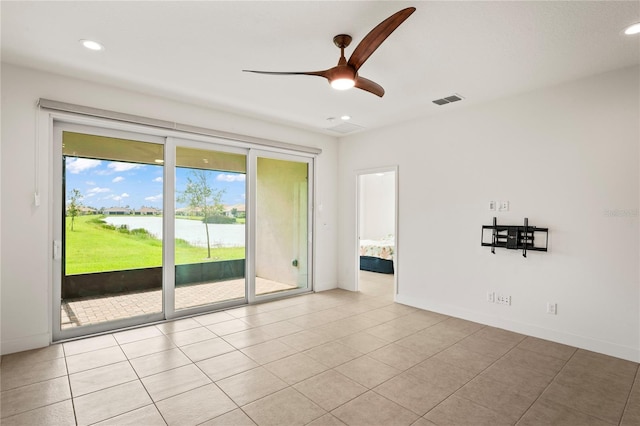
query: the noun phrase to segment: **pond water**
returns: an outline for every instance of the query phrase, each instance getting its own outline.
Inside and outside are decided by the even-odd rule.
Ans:
[[[211,243],[211,247],[243,247],[245,244],[245,224],[209,224],[209,234]],[[145,229],[151,234],[160,239],[162,238],[163,222],[163,218],[156,216],[107,216],[104,220],[108,223],[116,226],[127,225],[130,230],[140,228]],[[176,219],[175,232],[175,237],[186,241],[195,246],[206,247],[206,235],[205,224],[198,220],[180,219]]]

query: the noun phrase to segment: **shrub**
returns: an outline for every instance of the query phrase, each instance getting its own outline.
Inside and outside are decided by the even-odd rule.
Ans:
[[[136,228],[129,231],[130,234],[133,235],[144,238],[153,238],[153,237],[149,232],[149,231],[143,228]]]
[[[233,217],[229,217],[222,215],[214,215],[206,217],[206,218],[202,221],[211,224],[232,224],[236,223],[236,219]]]

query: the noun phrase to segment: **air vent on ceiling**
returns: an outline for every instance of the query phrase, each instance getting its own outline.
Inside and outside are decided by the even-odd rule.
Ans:
[[[364,127],[351,123],[342,123],[338,125],[327,129],[338,133],[345,134],[364,129]]]
[[[463,97],[458,94],[454,94],[450,96],[449,96],[439,99],[433,100],[432,102],[438,105],[444,105],[450,103],[456,102],[461,100],[464,99]]]

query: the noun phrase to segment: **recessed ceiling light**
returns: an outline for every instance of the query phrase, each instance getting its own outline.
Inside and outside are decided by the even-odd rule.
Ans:
[[[638,23],[636,23],[629,26],[624,30],[624,34],[628,35],[632,35],[639,34],[640,32],[640,22]]]
[[[80,42],[84,47],[90,50],[97,51],[99,51],[104,50],[104,46],[97,42],[92,40],[82,39],[81,38]]]
[[[351,116],[347,115],[343,115],[340,117],[343,121],[347,121],[351,119]]]

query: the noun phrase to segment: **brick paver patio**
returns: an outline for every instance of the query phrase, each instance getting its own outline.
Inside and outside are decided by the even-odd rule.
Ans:
[[[61,325],[63,329],[115,320],[153,313],[162,312],[162,290],[149,290],[147,291],[133,292],[101,297],[92,297],[64,300],[61,307]],[[176,310],[229,300],[245,298],[245,279],[240,279],[234,280],[186,285],[176,288],[175,295]],[[264,294],[294,289],[294,286],[260,278],[256,278],[256,294]]]

